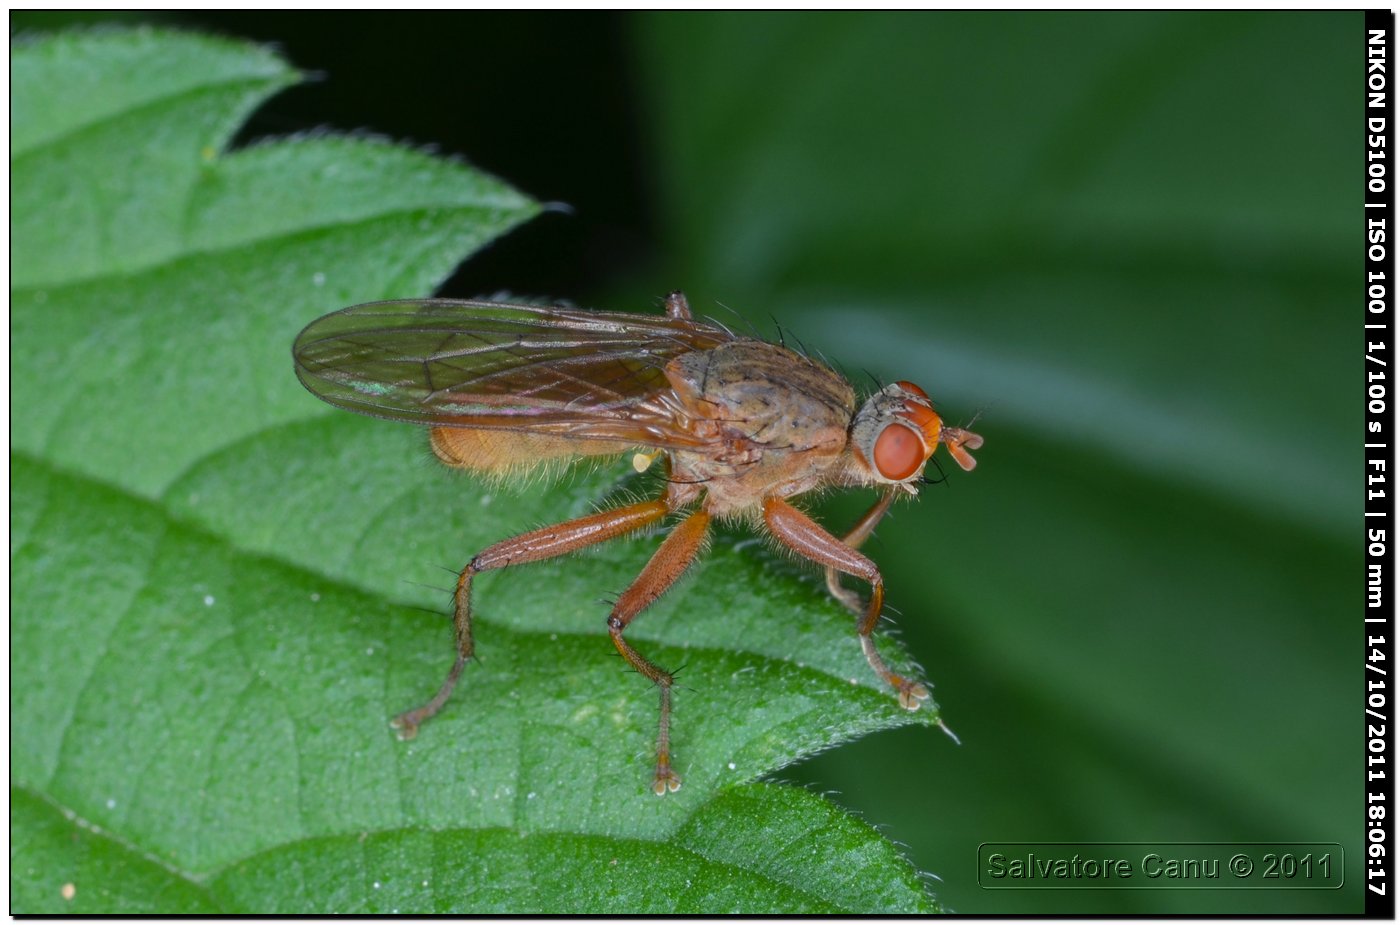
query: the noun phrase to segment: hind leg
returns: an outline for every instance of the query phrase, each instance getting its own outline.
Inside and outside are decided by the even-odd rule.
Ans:
[[[525,533],[489,546],[475,557],[460,573],[454,596],[454,628],[457,653],[453,664],[436,694],[427,702],[396,717],[391,723],[401,739],[413,739],[421,724],[441,710],[448,700],[474,650],[471,617],[471,585],[473,577],[480,572],[557,557],[647,526],[664,517],[670,509],[662,499],[616,508]]]

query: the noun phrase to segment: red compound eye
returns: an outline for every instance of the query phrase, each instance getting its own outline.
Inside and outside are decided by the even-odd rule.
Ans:
[[[916,432],[903,424],[891,423],[885,427],[876,440],[873,449],[874,464],[880,475],[891,481],[902,481],[913,475],[925,461],[924,444]]]

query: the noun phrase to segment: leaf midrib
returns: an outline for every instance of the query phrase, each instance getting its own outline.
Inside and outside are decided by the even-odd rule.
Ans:
[[[363,228],[387,219],[407,217],[423,217],[449,212],[472,212],[495,208],[508,209],[513,207],[490,204],[465,203],[432,208],[392,209],[378,212],[359,218],[291,228],[274,234],[248,238],[214,248],[185,248],[177,254],[158,260],[83,276],[71,276],[61,282],[25,284],[11,288],[11,298],[42,292],[49,295],[105,282],[128,281],[133,278],[176,269],[188,261],[224,258],[263,245],[294,242],[330,232]]]

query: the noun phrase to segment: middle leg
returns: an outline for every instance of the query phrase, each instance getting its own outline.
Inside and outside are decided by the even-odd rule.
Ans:
[[[710,514],[698,509],[671,532],[637,578],[620,596],[608,618],[607,624],[612,641],[620,653],[636,670],[654,683],[660,691],[660,714],[653,790],[659,796],[679,790],[681,780],[671,767],[670,739],[669,732],[673,676],[639,654],[623,637],[623,631],[639,613],[661,596],[684,572],[697,555],[707,534]]]
[[[842,542],[854,549],[858,549],[872,534],[875,528],[889,510],[896,496],[895,492],[887,491],[862,516],[850,532],[841,538]],[[825,570],[826,583],[830,594],[858,616],[862,616],[863,607],[859,596],[853,591],[842,586],[839,578],[840,572],[832,566],[827,566]]]

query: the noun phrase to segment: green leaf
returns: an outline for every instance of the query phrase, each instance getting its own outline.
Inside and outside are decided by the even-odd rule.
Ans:
[[[890,827],[923,867],[943,873],[942,899],[968,913],[1345,913],[1360,910],[1362,847],[1353,804],[1364,757],[1355,743],[1361,561],[1360,259],[1357,50],[1364,35],[1360,13],[648,15],[637,28],[675,263],[637,288],[684,285],[699,312],[720,301],[769,328],[769,316],[852,369],[921,383],[956,424],[984,411],[976,429],[987,439],[975,474],[959,473],[882,529],[875,548],[912,651],[931,656],[927,670],[965,747],[949,756],[918,735],[878,736],[821,757],[798,773]],[[1347,846],[1346,888],[1280,897],[1213,891],[983,891],[975,885],[976,846],[989,839],[1117,841],[1303,838]],[[924,768],[925,798],[909,798],[909,768]]]
[[[15,417],[13,444],[76,471],[153,496],[195,459],[257,430],[310,413],[305,396],[287,385],[288,346],[299,327],[317,315],[352,302],[430,289],[467,253],[536,213],[539,207],[493,178],[417,152],[366,139],[303,137],[217,155],[251,107],[295,78],[294,73],[259,49],[216,40],[147,31],[62,34],[16,47],[17,87],[41,87],[21,108],[38,126],[18,117],[12,182],[25,196],[15,202],[12,338],[26,347],[14,364],[14,402],[35,412]],[[82,107],[65,108],[71,95],[87,99]],[[138,70],[141,80],[112,79]],[[79,84],[64,90],[70,70]]]
[[[191,914],[211,914],[220,911],[202,887],[174,871],[30,791],[13,787],[10,792],[11,858],[11,907],[16,910],[48,910],[75,915],[99,914],[116,909],[131,914],[154,914],[176,909]]]
[[[466,254],[536,213],[537,205],[495,180],[463,166],[373,140],[324,136],[289,139],[220,154],[246,112],[296,75],[259,48],[191,35],[142,30],[60,34],[15,45],[14,214],[12,536],[12,893],[16,912],[700,912],[937,911],[915,872],[877,831],[802,789],[755,782],[775,769],[872,729],[937,721],[936,708],[907,715],[864,665],[847,614],[827,598],[818,579],[725,532],[702,567],[628,633],[649,654],[682,672],[674,740],[685,788],[659,801],[647,788],[657,695],[612,655],[598,598],[633,578],[656,545],[642,536],[572,560],[482,577],[477,586],[479,656],[450,706],[409,744],[394,739],[386,719],[432,692],[451,659],[443,586],[476,548],[539,522],[574,516],[613,494],[655,489],[612,468],[514,496],[440,470],[415,428],[328,412],[296,384],[288,351],[297,329],[321,313],[354,302],[427,293]],[[892,662],[909,665],[897,646],[881,642]]]

